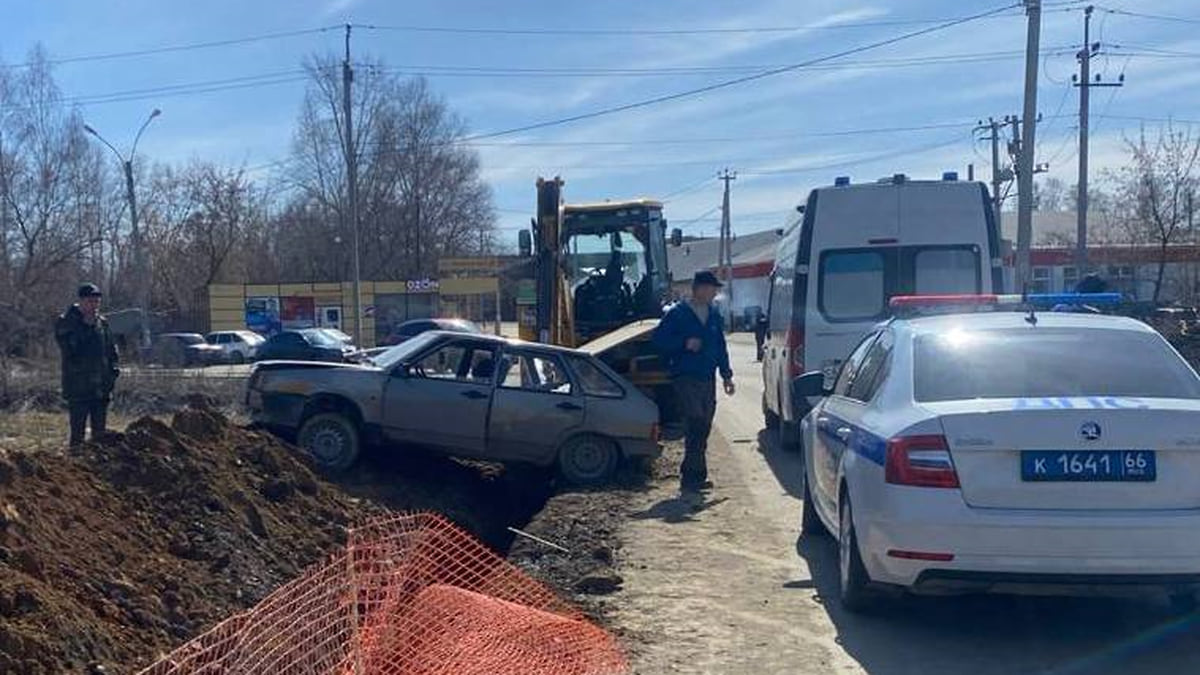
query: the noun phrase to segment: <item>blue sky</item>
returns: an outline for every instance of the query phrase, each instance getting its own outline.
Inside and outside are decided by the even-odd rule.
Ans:
[[[782,0],[535,3],[531,2],[342,0],[59,2],[0,1],[0,60],[19,65],[35,42],[59,59],[357,23],[372,25],[549,30],[536,35],[355,30],[354,53],[428,75],[432,84],[467,121],[473,133],[486,133],[698,87],[777,65],[792,64],[928,26],[904,21],[949,19],[1001,6],[1003,2],[932,0]],[[717,230],[718,170],[726,165],[740,172],[732,198],[735,231],[748,232],[776,226],[809,189],[844,174],[863,181],[898,172],[929,178],[976,163],[977,178],[988,179],[988,144],[972,140],[970,121],[1021,111],[1025,22],[1018,9],[1005,14],[830,62],[837,67],[796,71],[682,100],[571,124],[491,139],[479,146],[486,179],[493,185],[502,238],[529,221],[536,176],[562,174],[570,202],[639,196],[668,197],[667,218],[690,234],[713,235]],[[340,29],[266,41],[143,56],[62,63],[54,71],[66,98],[85,97],[80,106],[87,121],[123,148],[151,108],[164,110],[143,139],[138,152],[160,161],[181,162],[193,157],[252,167],[285,157],[304,85],[294,74],[306,54],[342,50]],[[1194,0],[1115,0],[1097,6],[1092,39],[1105,42],[1105,54],[1093,61],[1093,69],[1111,80],[1124,71],[1126,87],[1093,92],[1093,174],[1122,162],[1121,135],[1136,134],[1141,122],[1130,117],[1200,120],[1200,8]],[[1050,2],[1043,26],[1038,106],[1046,118],[1040,128],[1038,162],[1051,162],[1052,176],[1075,182],[1076,91],[1069,86],[1082,24],[1081,6]],[[129,100],[101,102],[86,97],[263,75],[243,88],[182,95],[134,93]],[[726,29],[794,26],[805,30],[674,35],[562,35],[555,29]],[[517,69],[591,68],[587,75],[534,77]],[[1104,7],[1191,19],[1192,24],[1105,12]],[[449,67],[508,69],[479,76],[430,71]],[[881,129],[894,131],[830,135],[835,132]],[[927,59],[916,67],[896,59]]]

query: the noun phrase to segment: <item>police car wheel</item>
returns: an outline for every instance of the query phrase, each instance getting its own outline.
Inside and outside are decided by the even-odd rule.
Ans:
[[[853,521],[852,507],[848,497],[843,497],[840,509],[838,541],[839,547],[839,597],[841,605],[850,612],[859,613],[869,611],[874,605],[876,600],[870,587],[870,579],[862,560]]]
[[[827,534],[827,531],[816,511],[809,485],[806,470],[802,469],[803,482],[800,531],[801,536],[818,536]]]
[[[353,421],[343,414],[332,412],[313,415],[306,420],[301,427],[297,439],[298,443],[322,469],[335,472],[347,469],[357,461],[360,451],[360,440],[357,427]]]

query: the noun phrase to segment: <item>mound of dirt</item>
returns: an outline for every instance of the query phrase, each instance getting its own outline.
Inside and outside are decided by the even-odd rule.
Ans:
[[[170,426],[151,418],[139,419],[124,432],[70,454],[0,453],[0,672],[16,675],[67,672],[129,672],[222,619],[253,604],[345,541],[346,525],[375,509],[318,477],[292,449],[271,436],[235,427],[219,414],[203,408],[178,411]]]

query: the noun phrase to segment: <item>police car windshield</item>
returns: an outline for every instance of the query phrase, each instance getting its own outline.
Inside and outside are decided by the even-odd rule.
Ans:
[[[1200,399],[1200,381],[1162,339],[1154,334],[1120,330],[1047,328],[1040,327],[1016,330],[952,331],[916,336],[914,351],[914,392],[916,401],[928,402],[985,398],[1069,397],[1099,396]]]

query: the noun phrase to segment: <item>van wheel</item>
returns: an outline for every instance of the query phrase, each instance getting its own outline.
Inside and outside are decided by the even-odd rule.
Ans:
[[[777,429],[780,423],[780,419],[779,415],[770,409],[767,402],[765,392],[762,399],[762,412],[763,414],[765,427],[772,430]]]
[[[786,452],[798,452],[800,444],[799,441],[799,427],[798,423],[781,420],[778,426],[778,439],[780,448]]]
[[[617,468],[620,457],[619,447],[609,439],[594,435],[585,435],[571,438],[558,451],[558,465],[561,476],[568,482],[575,485],[592,486],[603,484],[611,479]]]
[[[360,452],[360,439],[357,427],[353,420],[341,413],[329,412],[314,415],[306,420],[301,427],[297,439],[298,443],[314,460],[323,469],[335,472],[346,470],[356,462]]]
[[[853,521],[852,507],[848,496],[843,496],[839,512],[839,530],[838,535],[839,557],[839,597],[841,605],[851,613],[866,613],[875,606],[877,599],[870,585],[870,579],[862,560]]]

